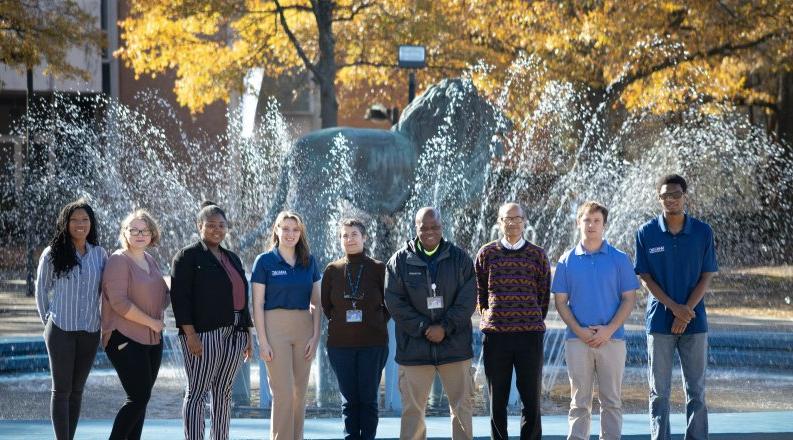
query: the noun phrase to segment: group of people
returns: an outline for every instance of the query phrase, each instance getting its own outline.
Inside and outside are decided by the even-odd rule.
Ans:
[[[489,395],[491,439],[507,439],[507,408],[514,369],[521,402],[520,439],[540,439],[544,324],[553,292],[556,309],[567,326],[565,356],[570,382],[569,439],[588,439],[595,381],[601,410],[601,439],[619,439],[622,427],[621,386],[626,357],[624,323],[634,308],[639,276],[650,294],[646,315],[650,386],[649,397],[652,439],[669,439],[669,400],[674,352],[680,355],[687,402],[687,439],[705,439],[708,431],[704,379],[707,356],[707,325],[703,298],[717,269],[712,228],[686,213],[687,183],[678,175],[667,175],[658,180],[656,189],[663,213],[638,229],[634,262],[604,239],[609,209],[595,201],[585,202],[576,213],[580,242],[560,257],[554,275],[544,249],[524,239],[526,220],[522,206],[507,202],[497,211],[501,238],[483,246],[474,258],[443,237],[442,217],[436,208],[421,208],[415,215],[415,234],[385,264],[368,256],[366,226],[360,219],[346,219],[339,224],[338,237],[344,255],[321,271],[311,252],[304,222],[296,212],[282,211],[273,223],[269,250],[255,258],[249,281],[240,258],[222,245],[229,225],[224,210],[207,201],[196,218],[200,240],[180,250],[172,260],[170,291],[163,280],[158,263],[145,251],[161,239],[157,223],[147,211],[136,210],[121,222],[119,238],[122,247],[109,256],[98,244],[97,218],[83,199],[68,205],[60,212],[53,239],[41,255],[36,286],[37,305],[42,319],[52,375],[51,418],[57,439],[73,439],[79,414],[81,395],[100,340],[128,397],[115,418],[110,439],[140,439],[147,404],[160,366],[164,310],[172,305],[188,379],[183,406],[185,439],[203,439],[205,401],[212,394],[211,438],[228,439],[232,382],[242,362],[253,355],[251,327],[255,327],[260,358],[265,362],[272,396],[271,439],[302,439],[308,374],[320,340],[321,312],[328,318],[327,354],[341,391],[344,439],[375,439],[378,422],[378,392],[388,353],[388,320],[394,319],[399,388],[402,404],[400,439],[426,439],[425,410],[434,377],[439,375],[449,400],[452,439],[473,439],[472,419],[474,402],[472,315],[479,311],[484,369]]]

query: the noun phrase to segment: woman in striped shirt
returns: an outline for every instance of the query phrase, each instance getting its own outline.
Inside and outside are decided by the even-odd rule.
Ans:
[[[105,249],[98,245],[98,228],[93,210],[83,198],[64,206],[58,217],[54,236],[40,257],[35,290],[38,312],[45,326],[44,337],[48,352],[52,380],[51,417],[56,440],[73,439],[79,417],[83,389],[97,351],[100,335],[100,282],[107,256]]]

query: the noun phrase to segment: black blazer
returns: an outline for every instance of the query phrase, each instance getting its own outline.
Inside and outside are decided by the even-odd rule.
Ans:
[[[234,312],[231,280],[220,263],[201,240],[180,250],[174,257],[171,267],[171,295],[172,307],[179,333],[183,334],[182,325],[193,325],[197,332],[205,332],[234,324]],[[248,282],[241,261],[237,255],[221,246],[222,251],[242,277],[245,287],[245,305],[242,311],[242,319],[240,330],[247,330],[252,324],[248,306]]]

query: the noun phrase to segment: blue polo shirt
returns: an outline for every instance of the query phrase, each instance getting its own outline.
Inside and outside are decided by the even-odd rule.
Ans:
[[[580,244],[564,253],[557,263],[551,288],[552,293],[564,293],[568,295],[568,305],[579,324],[584,327],[609,324],[619,308],[623,292],[639,289],[639,283],[628,255],[610,245],[604,240],[599,250],[591,254]],[[615,339],[624,339],[624,327],[620,326],[611,337]],[[567,339],[578,338],[568,326],[566,333]]]
[[[663,214],[639,227],[636,237],[636,255],[635,270],[637,274],[648,273],[667,295],[679,304],[684,304],[699,281],[702,273],[717,272],[718,268],[715,253],[713,231],[709,225],[686,214],[683,230],[674,236],[667,230]],[[647,303],[646,318],[646,327],[647,333],[671,334],[671,328],[674,318],[673,313],[657,300],[654,296],[650,295]],[[687,326],[684,334],[707,333],[707,322],[704,298],[694,309],[696,316]]]
[[[251,281],[266,285],[264,310],[280,309],[290,309],[305,310],[309,308],[313,283],[321,279],[319,269],[313,254],[309,259],[309,263],[307,267],[297,262],[294,267],[290,265],[283,259],[276,248],[271,251],[260,254],[256,259],[253,265]]]

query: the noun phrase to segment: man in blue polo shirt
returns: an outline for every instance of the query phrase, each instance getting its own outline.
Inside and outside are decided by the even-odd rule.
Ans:
[[[591,411],[594,381],[597,376],[601,414],[600,440],[620,439],[622,423],[621,387],[626,357],[623,324],[635,305],[635,292],[639,285],[629,257],[623,252],[613,247],[603,238],[608,215],[608,209],[598,202],[588,201],[580,207],[577,214],[577,225],[582,237],[580,243],[562,255],[557,264],[551,288],[559,315],[567,325],[565,355],[571,387],[568,440],[588,440],[590,436]]]
[[[686,440],[708,439],[707,409],[705,399],[705,372],[707,361],[707,324],[704,297],[712,278],[718,270],[715,254],[713,232],[709,225],[690,216],[685,211],[687,192],[687,182],[677,174],[662,176],[655,184],[663,214],[641,226],[637,233],[635,270],[651,294],[647,302],[646,323],[650,384],[649,396],[652,440],[667,440],[671,438],[669,418],[669,401],[674,351],[679,352],[686,398]]]

